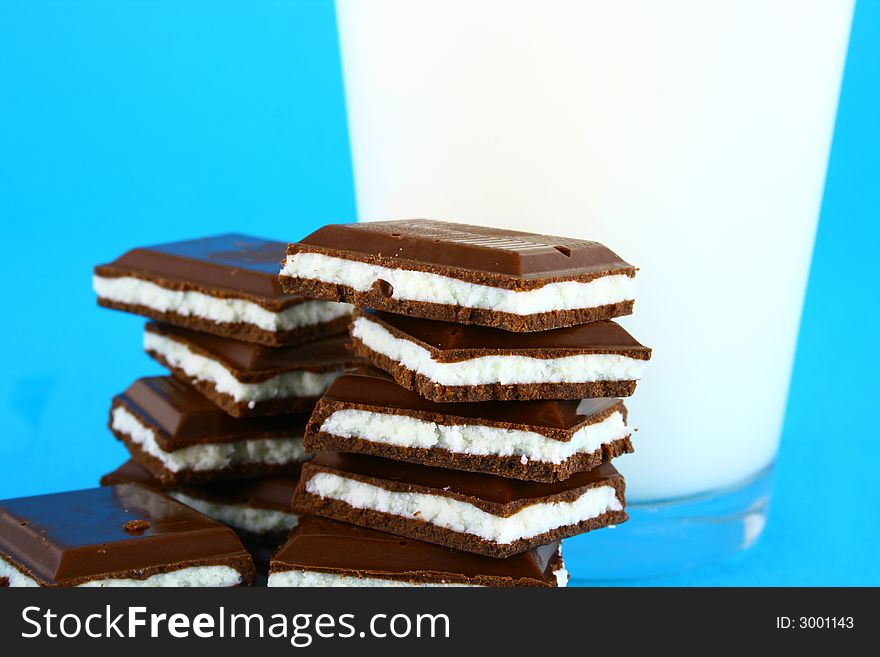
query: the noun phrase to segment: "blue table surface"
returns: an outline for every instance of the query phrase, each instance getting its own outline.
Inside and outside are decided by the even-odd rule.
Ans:
[[[99,0],[60,4],[29,0],[0,2],[0,209],[5,235],[0,263],[7,299],[0,329],[5,350],[0,389],[0,499],[96,485],[99,476],[125,460],[125,452],[105,428],[109,398],[137,377],[162,371],[140,351],[142,320],[96,308],[90,285],[90,268],[133,246],[232,230],[294,240],[323,223],[353,219],[355,208],[332,2],[157,2],[136,4]],[[719,566],[651,582],[662,585],[880,585],[880,476],[874,376],[878,368],[878,277],[875,263],[880,221],[880,95],[880,3],[862,1],[857,6],[776,478],[775,495],[768,527],[757,547]]]

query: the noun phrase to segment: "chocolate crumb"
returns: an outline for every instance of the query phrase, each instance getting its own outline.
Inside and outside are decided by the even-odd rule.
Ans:
[[[6,588],[10,587],[10,581],[8,577],[0,577],[0,588]]]
[[[393,297],[394,288],[389,282],[382,279],[378,279],[374,284],[374,285],[384,297],[389,298]]]
[[[146,520],[139,519],[137,520],[130,520],[123,524],[123,528],[126,532],[131,533],[139,533],[146,530],[150,527],[150,522]]]

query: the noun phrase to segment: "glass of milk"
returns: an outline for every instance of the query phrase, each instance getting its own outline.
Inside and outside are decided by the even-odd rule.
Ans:
[[[620,320],[638,339],[654,348],[653,360],[629,405],[636,453],[616,461],[626,478],[631,517],[628,523],[566,541],[566,560],[575,580],[652,576],[710,562],[752,545],[764,527],[806,282],[815,233],[853,9],[852,0],[398,0],[336,0],[360,219],[428,217],[598,240],[640,268],[635,315]]]

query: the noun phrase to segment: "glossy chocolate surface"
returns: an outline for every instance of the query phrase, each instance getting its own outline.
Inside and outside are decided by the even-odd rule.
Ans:
[[[396,579],[435,580],[442,578],[442,574],[463,576],[469,578],[484,577],[491,578],[530,579],[550,583],[555,582],[552,567],[557,558],[559,543],[553,543],[504,559],[482,556],[322,518],[304,516],[288,541],[273,558],[272,572],[296,569],[329,571],[356,576],[370,576]]]
[[[307,481],[313,472],[313,465],[337,471],[343,475],[352,475],[356,478],[367,477],[391,482],[395,486],[413,485],[437,490],[438,495],[456,494],[492,503],[505,505],[534,500],[565,493],[579,488],[606,484],[613,486],[623,478],[612,465],[606,462],[591,470],[574,474],[563,482],[543,483],[503,478],[494,475],[432,467],[359,454],[336,452],[319,452],[313,460],[303,466],[303,479]]]
[[[363,317],[397,331],[407,338],[440,352],[443,359],[452,359],[504,354],[521,355],[540,357],[543,352],[554,355],[598,353],[616,353],[647,361],[650,357],[651,349],[642,345],[621,326],[613,321],[600,321],[576,326],[529,333],[518,333],[476,325],[465,325],[374,311],[355,310],[354,317]]]
[[[162,434],[156,438],[167,445],[167,451],[184,448],[192,444],[211,442],[224,442],[259,437],[286,437],[303,436],[309,413],[277,416],[235,418],[229,415],[189,385],[170,376],[160,377],[147,377],[139,379],[123,393],[114,397],[114,405],[121,404],[148,423],[159,429]]]
[[[100,481],[103,486],[127,483],[168,490],[175,490],[199,499],[221,503],[242,504],[256,508],[273,509],[290,513],[293,493],[299,480],[299,477],[275,477],[229,482],[193,487],[165,487],[144,468],[130,459],[115,470],[103,476]]]
[[[410,220],[326,225],[296,244],[291,245],[289,252],[297,252],[299,245],[318,248],[359,254],[405,266],[407,261],[436,266],[457,268],[510,277],[529,279],[572,276],[622,270],[634,273],[634,268],[605,246],[596,242],[492,228],[420,219]]]
[[[0,550],[48,584],[62,584],[101,578],[156,567],[214,560],[221,563],[246,554],[233,530],[160,493],[136,485],[119,485],[77,491],[0,501]],[[139,532],[126,531],[124,525],[134,520],[146,520],[150,526]]]
[[[620,405],[621,401],[615,398],[604,398],[580,400],[544,400],[509,402],[439,403],[433,402],[399,385],[385,373],[373,368],[363,368],[357,371],[347,372],[334,381],[320,402],[340,402],[352,407],[363,406],[397,409],[415,414],[427,414],[451,418],[478,419],[505,425],[520,425],[548,429],[571,430],[590,421],[593,417],[604,417],[609,408]]]
[[[95,268],[99,275],[129,275],[150,279],[165,279],[198,287],[267,298],[274,300],[301,300],[301,297],[284,294],[278,281],[279,264],[286,252],[287,244],[239,234],[226,234],[210,237],[133,249],[110,263]]]
[[[294,346],[273,347],[241,341],[150,321],[145,327],[146,331],[165,336],[184,343],[196,351],[207,355],[219,361],[235,372],[256,373],[308,370],[320,371],[335,368],[356,361],[356,358],[348,348],[350,342],[347,336],[341,336]]]

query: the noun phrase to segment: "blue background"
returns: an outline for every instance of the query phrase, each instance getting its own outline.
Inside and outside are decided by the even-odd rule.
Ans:
[[[91,267],[134,246],[233,230],[293,240],[326,222],[354,219],[355,211],[333,9],[331,1],[43,2],[36,0],[0,0],[0,217],[5,230],[0,265],[6,300],[2,323],[3,369],[0,385],[0,498],[91,486],[126,457],[105,427],[109,399],[138,376],[162,371],[140,351],[142,320],[96,308],[90,285]],[[878,366],[878,278],[876,266],[880,201],[880,2],[864,1],[857,5],[777,473],[775,499],[767,532],[755,548],[720,566],[655,582],[659,584],[780,585],[880,584],[880,481],[875,379]]]

